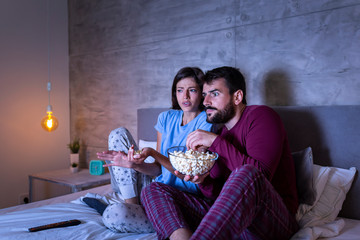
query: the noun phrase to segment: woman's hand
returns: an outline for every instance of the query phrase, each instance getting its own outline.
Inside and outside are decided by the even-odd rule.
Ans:
[[[151,153],[154,149],[146,147],[147,148],[144,148],[140,151],[132,151],[130,154],[130,149],[128,156],[130,156],[129,160],[135,163],[136,164],[140,164],[144,163],[145,159],[149,156],[151,156]]]
[[[120,151],[119,152],[113,151],[105,151],[103,152],[99,152],[98,151],[97,156],[100,160],[104,160],[111,161],[111,163],[102,165],[105,167],[116,166],[128,168],[132,168],[133,163],[132,163],[127,160],[127,156],[124,152]]]
[[[190,181],[196,184],[201,184],[204,180],[210,173],[211,172],[208,172],[199,176],[200,175],[193,176],[181,174],[179,171],[175,170],[174,172],[175,176],[176,176],[182,179],[187,182],[188,181]]]
[[[106,151],[97,153],[98,158],[101,160],[106,160],[111,161],[111,163],[102,165],[105,167],[116,166],[128,168],[133,168],[137,161],[134,160],[134,156],[138,155],[136,154],[134,150],[134,146],[132,145],[128,151],[128,155],[122,151]]]

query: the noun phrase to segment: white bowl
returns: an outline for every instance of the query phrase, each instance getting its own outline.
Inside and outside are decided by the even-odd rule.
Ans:
[[[201,175],[206,173],[210,171],[213,166],[218,158],[218,154],[208,151],[204,153],[199,152],[191,150],[188,152],[185,146],[176,146],[170,148],[167,150],[170,161],[174,169],[178,171],[183,174],[192,176]]]

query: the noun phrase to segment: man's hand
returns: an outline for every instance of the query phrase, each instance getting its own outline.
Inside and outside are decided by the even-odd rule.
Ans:
[[[204,148],[206,149],[210,147],[218,135],[215,134],[210,132],[199,129],[197,129],[189,134],[187,138],[186,145],[187,148],[199,151]]]
[[[188,181],[190,181],[196,184],[201,184],[204,180],[210,173],[211,172],[208,172],[204,174],[199,176],[200,175],[193,176],[181,174],[179,171],[175,170],[174,173],[176,176],[182,179],[187,182]]]

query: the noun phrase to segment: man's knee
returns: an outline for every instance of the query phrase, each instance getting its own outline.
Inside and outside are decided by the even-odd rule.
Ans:
[[[160,185],[161,187],[162,183],[157,182],[153,182],[151,183],[142,189],[141,196],[144,195],[145,195],[154,191],[158,191],[157,190],[159,187]]]
[[[162,186],[165,185],[165,184],[157,182],[153,182],[147,186],[143,188],[140,195],[141,199],[142,200],[146,198],[149,198],[150,195],[155,194],[159,191],[161,191]]]
[[[252,165],[248,164],[244,165],[240,167],[235,169],[233,172],[238,173],[244,173],[255,174],[260,172],[258,168]]]
[[[251,182],[258,181],[262,181],[266,178],[265,177],[261,171],[256,167],[252,165],[248,164],[247,164],[235,169],[231,174],[230,176],[231,176],[232,181],[238,182],[238,181],[242,182],[247,181]]]

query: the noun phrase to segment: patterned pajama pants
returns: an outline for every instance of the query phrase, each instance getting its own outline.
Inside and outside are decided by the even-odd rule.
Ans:
[[[109,169],[111,176],[111,182],[113,190],[120,193],[124,199],[127,199],[135,197],[139,197],[139,193],[143,187],[151,183],[151,178],[132,169],[115,166],[109,167]],[[127,153],[129,148],[133,145],[135,150],[139,150],[138,149],[137,145],[132,136],[126,128],[121,127],[111,131],[110,135],[109,133],[108,146],[109,150],[120,151]]]
[[[194,232],[191,239],[214,239],[218,240],[239,239],[257,239],[261,240],[272,239],[280,240],[285,239],[289,239],[299,228],[294,216],[290,214],[282,200],[271,184],[258,169],[250,165],[246,165],[233,171],[224,185],[220,194],[213,205],[204,199],[177,190],[167,185],[155,182],[144,188],[141,195],[141,199],[147,215],[158,235],[158,239],[165,239],[171,235],[173,231],[179,228],[188,228]]]
[[[117,203],[115,204],[110,204],[105,210],[103,214],[103,222],[106,227],[115,232],[149,233],[155,231],[147,218],[141,205],[124,203]],[[114,191],[120,193],[124,199],[135,197],[139,197],[139,193],[142,188],[150,184],[152,179],[149,176],[139,173],[132,169],[114,166],[109,168],[111,176],[111,183]],[[128,154],[128,150],[133,144],[135,150],[139,150],[132,136],[126,128],[117,128],[110,133],[108,143],[109,150],[122,151]]]

